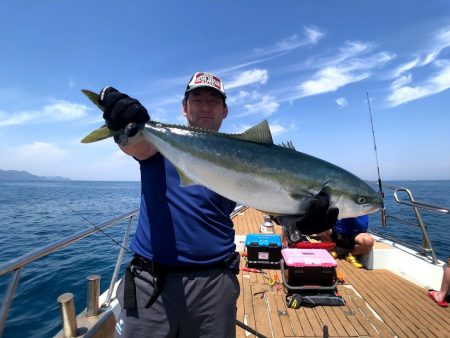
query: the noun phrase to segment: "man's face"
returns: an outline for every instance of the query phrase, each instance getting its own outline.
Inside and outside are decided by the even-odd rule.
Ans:
[[[203,128],[218,131],[224,118],[227,116],[228,110],[227,106],[224,104],[220,93],[213,89],[209,88],[198,88],[190,92],[186,101],[183,105],[183,115],[187,118],[189,126]]]

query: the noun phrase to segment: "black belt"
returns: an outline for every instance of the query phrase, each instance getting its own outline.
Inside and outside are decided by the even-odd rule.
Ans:
[[[195,264],[175,266],[167,265],[158,263],[147,259],[139,255],[135,255],[130,264],[136,268],[147,272],[154,275],[165,273],[183,273],[201,270],[204,270],[218,268],[222,268],[226,266],[226,262],[222,261],[210,264],[202,265]]]
[[[139,255],[135,255],[127,268],[125,272],[124,299],[124,309],[133,309],[137,307],[136,296],[136,288],[134,280],[134,269],[138,269],[149,273],[155,278],[155,285],[151,296],[146,306],[147,309],[153,304],[161,293],[164,285],[165,275],[168,273],[181,273],[227,267],[237,275],[239,272],[239,253],[233,252],[223,261],[205,265],[193,265],[173,266],[160,264],[147,259]]]

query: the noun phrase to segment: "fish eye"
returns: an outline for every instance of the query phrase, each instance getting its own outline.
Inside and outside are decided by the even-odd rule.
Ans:
[[[365,201],[367,201],[365,197],[358,197],[356,202],[358,203],[356,204],[363,204],[367,202]]]

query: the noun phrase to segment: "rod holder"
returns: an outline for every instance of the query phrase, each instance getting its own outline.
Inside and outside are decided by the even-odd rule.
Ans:
[[[73,337],[77,337],[77,325],[75,312],[74,299],[72,293],[64,293],[57,298],[57,300],[60,304],[60,309],[61,319],[63,327],[63,333],[65,338]]]
[[[94,317],[98,315],[99,311],[99,307],[100,285],[100,275],[91,275],[87,277],[88,284],[87,287],[87,305],[86,316],[89,317]]]

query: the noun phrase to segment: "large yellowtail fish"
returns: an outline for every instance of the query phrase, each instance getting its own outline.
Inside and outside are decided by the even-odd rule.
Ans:
[[[351,173],[335,165],[315,157],[296,151],[290,143],[281,146],[273,144],[268,122],[264,121],[240,134],[228,134],[197,128],[150,121],[142,127],[141,133],[164,156],[176,166],[183,185],[200,184],[232,200],[260,210],[272,215],[302,215],[311,200],[321,191],[330,195],[330,207],[339,207],[339,218],[355,217],[380,210],[382,201],[379,195],[366,183]],[[83,143],[95,142],[108,137],[118,135],[124,131],[115,132],[103,126],[84,138]],[[84,94],[98,106],[98,95],[92,92],[83,90]]]

